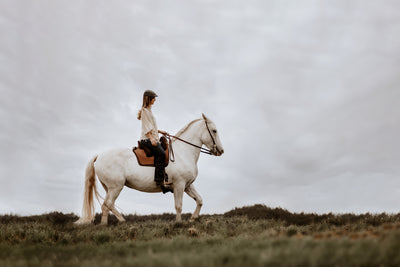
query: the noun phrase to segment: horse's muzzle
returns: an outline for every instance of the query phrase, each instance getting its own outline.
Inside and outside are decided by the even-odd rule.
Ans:
[[[216,148],[211,151],[214,156],[221,156],[224,152],[224,150],[223,149],[219,150],[220,149]]]

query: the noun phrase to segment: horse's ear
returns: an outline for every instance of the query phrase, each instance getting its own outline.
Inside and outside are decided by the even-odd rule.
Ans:
[[[203,117],[205,121],[208,121],[208,118],[203,114],[205,113],[202,113],[202,117]]]

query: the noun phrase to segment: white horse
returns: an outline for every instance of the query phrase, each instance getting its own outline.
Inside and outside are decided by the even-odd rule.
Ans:
[[[132,149],[114,149],[94,157],[88,164],[86,170],[84,197],[82,212],[82,217],[75,223],[80,224],[90,223],[94,221],[94,205],[93,192],[98,200],[99,194],[96,188],[96,174],[106,193],[102,207],[102,215],[101,224],[107,224],[109,210],[117,217],[119,222],[125,222],[124,218],[114,206],[115,201],[119,195],[124,186],[144,192],[162,192],[161,188],[157,186],[154,180],[154,167],[150,167],[140,166]],[[195,189],[193,184],[198,174],[197,164],[201,150],[200,148],[203,144],[210,149],[211,154],[218,156],[222,155],[224,152],[215,124],[203,114],[203,118],[198,119],[191,122],[179,131],[176,136],[195,145],[193,146],[176,139],[172,141],[175,154],[175,162],[170,162],[166,169],[170,181],[172,181],[172,185],[175,203],[176,215],[176,221],[181,223],[182,201],[184,191],[196,201],[197,206],[191,218],[192,221],[198,217],[203,203],[201,197]]]

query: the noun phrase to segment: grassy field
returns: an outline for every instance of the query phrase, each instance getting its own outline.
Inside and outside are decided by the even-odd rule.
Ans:
[[[142,216],[126,215],[127,223],[118,225],[115,216],[110,216],[108,226],[102,226],[98,224],[100,217],[96,216],[95,225],[77,227],[72,224],[78,217],[74,215],[55,212],[37,216],[22,217],[9,215],[0,216],[0,266],[227,266],[400,266],[400,214],[364,214],[360,215],[348,214],[335,215],[331,214],[318,215],[314,214],[295,214],[279,208],[271,209],[261,204],[248,207],[237,208],[224,214],[201,216],[199,221],[192,223],[187,222],[190,214],[184,214],[183,218],[186,222],[179,224],[174,223],[174,214],[167,214]]]

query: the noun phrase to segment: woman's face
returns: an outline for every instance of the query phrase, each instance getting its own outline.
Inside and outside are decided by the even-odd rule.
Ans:
[[[153,98],[150,103],[152,106],[155,102],[156,98]]]

